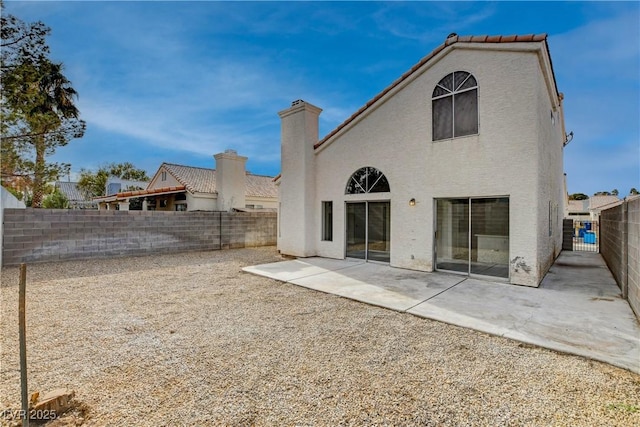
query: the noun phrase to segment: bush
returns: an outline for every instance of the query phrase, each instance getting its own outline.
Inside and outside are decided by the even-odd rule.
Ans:
[[[69,202],[67,198],[59,189],[55,189],[53,193],[48,195],[43,199],[42,206],[43,208],[54,209],[69,209]]]

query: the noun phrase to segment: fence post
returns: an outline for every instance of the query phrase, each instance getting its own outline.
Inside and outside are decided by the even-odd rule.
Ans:
[[[19,337],[21,390],[22,408],[21,414],[23,418],[22,425],[28,427],[29,425],[29,404],[28,397],[27,374],[26,343],[26,306],[25,302],[26,296],[26,263],[21,263],[20,268],[19,293]]]

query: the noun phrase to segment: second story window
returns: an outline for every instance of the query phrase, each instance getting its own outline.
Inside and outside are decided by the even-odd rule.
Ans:
[[[434,89],[432,97],[432,123],[433,141],[454,138],[478,133],[478,87],[476,79],[470,73],[462,71],[456,71],[443,78]]]

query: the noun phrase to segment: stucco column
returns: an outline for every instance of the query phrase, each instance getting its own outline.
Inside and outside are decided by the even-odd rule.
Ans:
[[[245,208],[246,179],[246,170],[245,165],[248,157],[239,156],[235,150],[225,150],[225,152],[214,155],[216,166],[216,170],[215,174],[218,210],[225,211],[229,211],[235,208]]]
[[[278,112],[281,119],[281,175],[279,189],[279,214],[278,249],[284,254],[307,257],[316,255],[316,245],[319,238],[316,219],[320,207],[316,202],[315,145],[318,141],[318,122],[321,109],[301,100],[293,101],[291,108]]]
[[[142,205],[142,210],[144,211],[148,210],[147,198],[145,198],[147,197],[143,198]]]
[[[120,211],[128,211],[129,209],[129,202],[128,200],[126,201],[120,201],[118,202],[118,206]]]

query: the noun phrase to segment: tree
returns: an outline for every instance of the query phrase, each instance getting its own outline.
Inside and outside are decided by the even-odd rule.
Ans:
[[[636,195],[640,194],[640,192],[634,187],[632,188],[631,189],[629,193],[631,195]]]
[[[78,188],[87,198],[103,196],[107,194],[105,194],[107,182],[110,176],[114,176],[122,179],[129,180],[145,181],[149,180],[145,170],[136,168],[132,163],[126,162],[122,163],[113,163],[101,166],[94,172],[84,169],[80,170],[80,177],[78,183]]]
[[[42,201],[42,207],[52,209],[69,209],[69,202],[66,196],[57,188],[52,193],[46,196]]]
[[[607,191],[600,191],[595,193],[594,192],[594,196],[607,195],[612,195],[611,192]]]
[[[85,122],[79,119],[79,112],[74,103],[77,93],[62,71],[63,67],[61,63],[54,63],[48,59],[49,50],[43,38],[51,31],[43,23],[26,24],[12,15],[2,17],[2,101],[1,120],[3,165],[6,157],[8,166],[3,171],[3,177],[22,177],[31,184],[33,193],[33,207],[41,207],[46,181],[55,180],[69,168],[68,164],[47,163],[46,158],[54,153],[57,147],[66,145],[70,139],[82,137],[85,129]]]
[[[611,195],[618,196],[619,192],[617,189],[613,189],[611,192]]]
[[[583,193],[575,193],[568,196],[569,200],[585,200],[589,199],[589,196]]]

